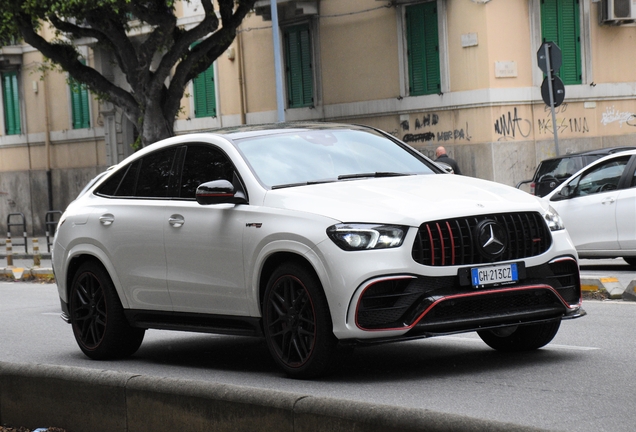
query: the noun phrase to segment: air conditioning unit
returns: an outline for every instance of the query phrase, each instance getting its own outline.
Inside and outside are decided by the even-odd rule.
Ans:
[[[636,0],[602,0],[600,6],[600,20],[601,24],[605,24],[620,25],[630,23],[634,23],[636,20]]]

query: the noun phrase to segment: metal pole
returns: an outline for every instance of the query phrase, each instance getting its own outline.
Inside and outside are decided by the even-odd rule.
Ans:
[[[557,125],[556,120],[556,116],[554,104],[554,98],[552,82],[552,73],[550,55],[548,44],[544,44],[544,50],[546,59],[546,63],[548,84],[549,96],[552,119],[553,131],[554,136],[555,144],[556,155],[559,156],[559,147]]]
[[[271,0],[272,31],[274,50],[275,76],[276,95],[277,107],[277,122],[285,122],[282,72],[281,64],[280,41],[278,19],[277,0]]]

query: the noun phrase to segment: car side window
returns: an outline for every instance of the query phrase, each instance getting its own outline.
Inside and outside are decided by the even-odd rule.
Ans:
[[[195,144],[187,146],[179,188],[179,198],[195,199],[196,190],[199,185],[206,182],[222,179],[232,181],[233,178],[234,168],[228,157],[220,150],[209,145],[200,145]]]
[[[175,157],[177,153],[177,147],[174,147],[152,153],[136,161],[124,168],[119,170],[101,186],[97,192],[100,195],[116,197],[130,197],[163,198],[167,197],[173,175],[175,171]]]
[[[575,196],[584,196],[613,190],[617,189],[622,175],[629,161],[629,157],[622,157],[609,160],[596,166],[591,170],[583,174],[579,181],[576,189]]]
[[[170,184],[171,177],[174,173],[175,167],[175,157],[177,148],[173,147],[168,149],[149,154],[143,158],[138,176],[137,185],[135,191],[135,197],[167,197]]]

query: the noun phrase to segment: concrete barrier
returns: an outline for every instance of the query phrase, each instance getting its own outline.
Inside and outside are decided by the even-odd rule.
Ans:
[[[597,292],[604,293],[609,299],[620,299],[622,296],[625,290],[618,278],[614,277],[590,276],[581,276],[581,288],[584,293]]]
[[[213,431],[340,432],[457,431],[528,432],[541,429],[419,409],[407,408],[311,396],[302,394],[189,380],[180,380],[74,367],[35,365],[21,365],[0,362],[0,424],[32,428],[56,426],[74,432],[138,432]]]
[[[628,301],[636,301],[636,281],[632,281],[625,290],[622,295],[622,299]]]

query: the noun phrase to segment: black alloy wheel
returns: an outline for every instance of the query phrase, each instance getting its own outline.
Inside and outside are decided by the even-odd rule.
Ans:
[[[326,372],[331,362],[337,342],[332,330],[332,321],[321,285],[313,272],[295,263],[286,263],[279,267],[271,276],[265,292],[263,304],[263,325],[268,347],[274,359],[287,374],[294,378],[313,378]]]
[[[70,291],[69,307],[71,323],[76,341],[86,356],[97,360],[128,357],[137,351],[143,340],[145,329],[133,328],[127,321],[115,288],[108,274],[101,265],[93,261],[88,261],[80,266],[73,279]]]
[[[480,337],[487,345],[496,350],[507,352],[518,352],[535,350],[544,346],[551,342],[559,330],[561,319],[543,323],[520,326],[514,326],[497,329],[479,331],[477,332]]]

